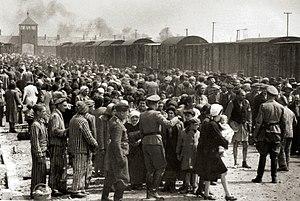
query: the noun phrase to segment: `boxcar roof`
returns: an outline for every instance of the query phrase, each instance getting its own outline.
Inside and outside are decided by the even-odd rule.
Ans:
[[[123,40],[105,40],[107,41],[103,41],[99,46],[109,46],[113,44],[121,44],[125,41]]]
[[[146,38],[141,38],[139,39],[134,39],[125,41],[122,45],[127,45],[138,44],[153,43],[155,42],[150,39]]]
[[[283,42],[296,41],[300,41],[300,38],[299,37],[295,37],[291,36],[293,37],[273,37],[257,38],[249,38],[237,41],[239,43],[256,43],[267,42],[272,43]]]
[[[181,45],[190,44],[194,44],[209,43],[206,40],[198,36],[180,36],[176,37],[172,37],[165,39],[167,40],[162,41],[161,45],[164,46],[164,45],[168,46],[173,45]]]

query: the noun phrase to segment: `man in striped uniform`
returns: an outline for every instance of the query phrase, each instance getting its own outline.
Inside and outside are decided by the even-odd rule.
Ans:
[[[89,124],[89,127],[91,131],[94,138],[97,139],[96,130],[96,120],[94,115],[92,114],[95,109],[95,102],[92,100],[87,100],[83,102],[85,102],[89,109],[89,111],[85,114],[85,118],[86,118]],[[93,154],[92,150],[88,150],[88,168],[86,177],[86,181],[85,185],[87,189],[88,188],[92,175],[92,160]]]
[[[55,108],[51,115],[49,119],[48,127],[50,146],[49,145],[50,153],[50,165],[49,186],[51,187],[53,196],[59,196],[67,192],[67,177],[66,179],[67,173],[67,157],[66,153],[67,143],[67,130],[65,127],[64,121],[62,113],[64,112],[68,106],[66,99],[61,93],[54,100]]]
[[[30,139],[31,147],[32,162],[31,183],[31,197],[33,197],[33,195],[32,194],[35,186],[40,183],[46,183],[46,155],[48,140],[48,135],[46,125],[45,127],[46,110],[45,106],[38,104],[34,106],[34,108],[35,118],[33,122],[30,130],[31,134],[31,141]]]
[[[107,166],[106,169],[107,171],[105,177],[104,185],[102,193],[101,201],[109,201],[110,199],[108,197],[113,184],[115,188],[114,199],[116,201],[122,200],[124,191],[129,183],[129,178],[128,161],[127,156],[129,153],[129,148],[127,130],[124,125],[124,124],[128,117],[129,105],[125,103],[119,103],[115,105],[116,115],[112,117],[109,121],[109,131],[111,140],[108,146],[107,151],[106,162]]]
[[[69,127],[70,131],[69,142],[69,148],[70,152],[73,156],[73,172],[72,195],[73,198],[77,197],[78,198],[86,197],[86,194],[84,192],[86,177],[88,169],[88,157],[89,150],[94,151],[98,145],[96,140],[93,136],[87,120],[85,116],[89,109],[87,105],[83,101],[79,101],[76,103],[77,109],[77,113],[73,117],[70,122]]]

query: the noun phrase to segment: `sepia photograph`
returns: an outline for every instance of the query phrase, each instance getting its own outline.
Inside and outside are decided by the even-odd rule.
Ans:
[[[66,0],[0,0],[0,200],[42,200],[65,201],[70,200],[93,201],[196,201],[200,200],[287,201],[300,201],[300,22],[300,0]]]

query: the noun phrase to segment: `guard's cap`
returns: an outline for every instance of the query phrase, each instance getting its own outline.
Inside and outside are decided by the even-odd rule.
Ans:
[[[267,92],[272,95],[277,96],[278,94],[278,90],[273,86],[268,86],[267,88]]]
[[[157,95],[153,95],[149,96],[146,100],[148,101],[157,102],[160,100],[160,97]]]

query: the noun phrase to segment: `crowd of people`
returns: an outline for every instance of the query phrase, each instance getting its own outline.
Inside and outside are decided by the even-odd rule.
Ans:
[[[220,178],[225,194],[225,200],[237,200],[230,193],[226,178],[227,168],[223,161],[229,144],[233,144],[234,167],[251,168],[247,158],[249,144],[255,144],[260,156],[257,175],[251,182],[262,183],[267,154],[270,154],[272,183],[277,183],[277,171],[288,171],[290,155],[300,154],[300,84],[293,78],[255,77],[246,77],[241,73],[233,74],[191,71],[176,69],[161,70],[135,67],[115,68],[83,59],[75,61],[53,57],[41,57],[13,54],[0,55],[0,126],[4,126],[4,116],[9,124],[9,132],[16,132],[15,125],[27,122],[31,145],[32,164],[31,197],[36,184],[46,183],[46,158],[50,157],[50,169],[48,183],[52,191],[52,197],[70,193],[74,197],[85,198],[92,177],[105,177],[101,200],[105,201],[110,200],[109,193],[114,190],[114,200],[122,200],[125,189],[142,190],[146,185],[146,199],[164,200],[158,193],[160,185],[162,191],[173,193],[178,191],[183,194],[192,193],[207,200],[214,200],[209,187]],[[73,170],[73,180],[71,188],[67,188],[67,170],[70,164]],[[242,143],[242,165],[238,160],[238,145]],[[182,180],[183,184],[179,189],[175,186],[177,180]]]

